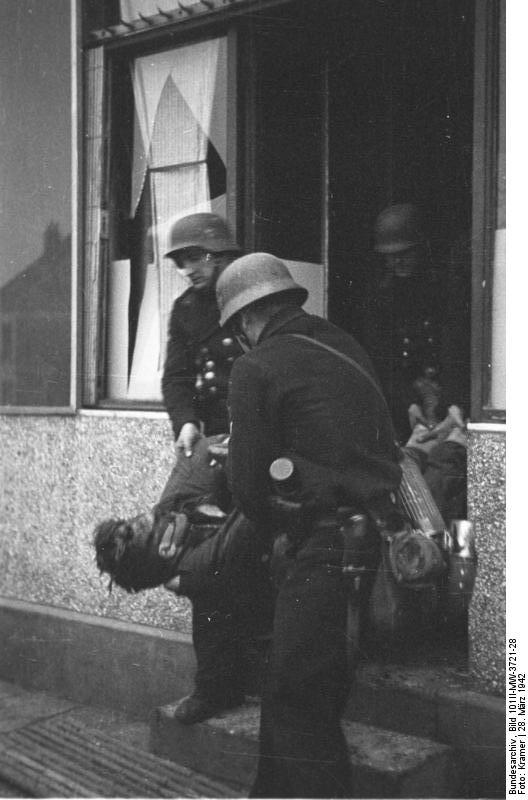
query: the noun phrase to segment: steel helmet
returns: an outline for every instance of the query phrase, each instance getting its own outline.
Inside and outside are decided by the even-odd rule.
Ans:
[[[217,253],[229,251],[240,252],[241,248],[234,239],[226,222],[222,217],[212,213],[197,213],[180,218],[172,227],[169,238],[169,249],[165,256],[170,257],[177,251],[190,247],[199,247],[209,252]]]
[[[308,297],[307,290],[295,282],[284,262],[272,255],[265,253],[253,253],[241,257],[232,262],[221,274],[216,285],[217,300],[220,311],[220,324],[223,325],[243,308],[262,298],[285,291],[298,293],[301,305]]]
[[[421,215],[417,207],[412,204],[394,204],[383,210],[377,218],[374,230],[374,251],[385,254],[398,253],[425,242]]]

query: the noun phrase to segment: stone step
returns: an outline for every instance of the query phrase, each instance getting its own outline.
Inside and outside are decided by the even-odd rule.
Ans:
[[[505,738],[506,720],[504,698],[476,692],[469,675],[447,664],[420,666],[414,665],[369,663],[360,666],[345,714],[346,718],[366,724],[433,740],[450,746],[455,752],[459,771],[463,778],[460,789],[463,797],[503,798],[505,782]]]
[[[460,773],[463,777],[461,789],[465,798],[503,798],[506,777],[505,742],[506,719],[504,698],[483,693],[477,690],[468,670],[463,642],[441,643],[418,637],[417,641],[402,641],[397,653],[393,647],[383,656],[378,642],[372,653],[363,654],[356,672],[354,685],[344,717],[352,721],[428,739],[451,746],[455,751]],[[247,688],[247,694],[258,694],[265,670],[264,655],[256,667],[252,682]]]
[[[355,777],[355,796],[365,798],[446,798],[460,796],[458,792],[457,772],[451,748],[430,740],[345,720],[343,726],[349,746],[351,762]],[[245,793],[251,785],[257,763],[260,708],[257,700],[250,700],[238,709],[224,713],[206,722],[191,726],[182,725],[174,717],[175,704],[156,708],[151,727],[151,748],[156,754],[235,786]]]

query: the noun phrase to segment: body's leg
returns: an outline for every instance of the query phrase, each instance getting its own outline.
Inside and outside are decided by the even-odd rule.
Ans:
[[[211,563],[216,563],[214,555],[204,553],[203,568],[198,563],[201,550],[199,545],[192,555],[198,561],[189,563],[189,572],[181,572],[182,587],[193,603],[193,639],[197,663],[194,693],[176,711],[176,716],[183,722],[190,724],[209,717],[220,709],[232,707],[242,702],[247,688],[253,689],[248,678],[254,677],[255,663],[259,656],[257,636],[270,629],[272,612],[272,590],[265,550],[253,526],[238,512],[232,512],[221,533],[204,542],[205,549],[211,543],[213,548],[224,542],[219,572],[211,568]]]
[[[203,590],[199,589],[191,598],[193,602],[193,639],[197,657],[196,687],[198,692],[215,700],[238,698],[242,697],[247,684],[247,676],[254,664],[257,637],[271,630],[272,612],[272,590],[265,550],[252,525],[238,513],[233,522],[233,532],[221,571],[217,578],[202,582]]]
[[[196,505],[200,502],[214,503],[224,509],[228,506],[230,501],[225,472],[222,466],[210,456],[208,449],[210,442],[222,437],[202,437],[196,442],[192,456],[188,457],[182,454],[178,457],[156,506],[157,512],[185,510],[186,505],[191,504]]]

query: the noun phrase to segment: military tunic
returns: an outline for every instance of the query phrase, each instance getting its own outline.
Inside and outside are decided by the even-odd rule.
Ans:
[[[229,377],[234,359],[242,352],[237,342],[227,335],[219,326],[219,313],[214,290],[198,292],[191,287],[174,302],[169,323],[169,337],[162,381],[163,398],[177,439],[183,423],[193,422],[199,427],[202,422],[206,436],[228,432],[228,416],[226,403]]]
[[[395,276],[370,287],[366,293],[362,340],[372,360],[385,392],[400,441],[405,444],[411,432],[408,417],[409,406],[414,402],[424,407],[424,394],[419,388],[424,378],[436,384],[439,400],[436,415],[440,422],[451,403],[461,407],[465,414],[469,414],[469,314],[468,281],[464,273],[464,264],[453,258],[443,272],[438,269],[430,269],[416,277],[400,278]]]
[[[465,417],[469,412],[470,353],[469,242],[462,240],[452,248],[449,258],[440,270],[430,265],[424,272],[412,277],[387,276],[368,291],[365,303],[365,324],[362,339],[371,356],[391,409],[397,435],[403,446],[411,434],[408,411],[411,404],[419,404],[431,426],[443,419],[450,405],[460,406]],[[413,454],[420,462],[425,479],[446,522],[454,518],[466,518],[466,448],[456,442],[446,441],[437,444],[428,457],[417,451]]]
[[[309,342],[291,337],[288,333],[300,333],[319,340],[350,356],[374,377],[372,364],[365,352],[353,337],[321,318],[307,314],[301,309],[286,309],[274,318],[263,331],[257,347],[236,361],[232,374],[229,401],[232,425],[229,453],[230,478],[235,498],[247,517],[261,521],[266,515],[266,493],[271,491],[268,469],[273,460],[290,452],[329,468],[348,472],[357,479],[357,496],[347,498],[359,509],[373,499],[373,490],[379,494],[390,492],[399,484],[400,472],[395,460],[391,421],[385,403],[362,375],[335,355]]]

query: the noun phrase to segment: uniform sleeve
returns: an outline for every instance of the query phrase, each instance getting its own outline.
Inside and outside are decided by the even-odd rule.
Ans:
[[[248,518],[257,522],[262,522],[266,520],[268,513],[267,499],[270,492],[269,466],[276,452],[273,436],[273,429],[270,423],[270,410],[265,377],[259,366],[243,357],[236,361],[232,371],[228,401],[231,420],[231,431],[229,448],[228,471],[234,501]]]
[[[171,421],[176,439],[183,424],[187,422],[193,422],[199,426],[199,420],[194,409],[195,377],[190,359],[186,337],[184,332],[177,322],[177,309],[175,305],[171,313],[167,351],[162,380],[162,392],[165,405]]]

